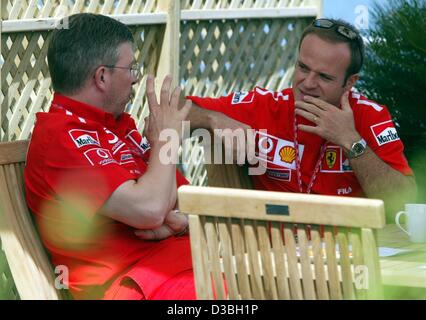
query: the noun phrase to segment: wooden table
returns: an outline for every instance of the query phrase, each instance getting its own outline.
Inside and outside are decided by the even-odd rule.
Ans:
[[[414,251],[403,253],[388,257],[381,257],[380,260],[383,284],[389,286],[398,286],[418,288],[426,288],[426,243],[422,244],[418,244],[412,243],[408,240],[408,236],[395,225],[389,225],[378,232],[378,241],[379,247],[385,247],[414,250]]]

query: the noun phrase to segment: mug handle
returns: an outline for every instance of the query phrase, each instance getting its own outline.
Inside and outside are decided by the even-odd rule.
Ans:
[[[401,211],[399,212],[398,212],[395,218],[395,221],[398,227],[404,232],[408,235],[410,236],[410,234],[407,230],[402,227],[399,221],[401,216],[405,214],[406,216],[406,212],[402,211]]]

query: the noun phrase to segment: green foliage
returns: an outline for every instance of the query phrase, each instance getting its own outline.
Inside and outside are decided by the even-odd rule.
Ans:
[[[375,5],[371,11],[372,18],[375,22],[374,27],[369,30],[366,36],[370,43],[366,46],[366,56],[362,80],[359,84],[358,88],[370,98],[388,106],[396,121],[400,126],[399,130],[402,134],[415,132],[426,132],[426,126],[426,70],[426,0],[411,0],[407,1],[397,0],[391,0],[385,6]]]
[[[398,127],[398,131],[406,147],[405,153],[416,174],[416,178],[419,188],[419,201],[425,203],[426,199],[426,141],[426,8],[426,0],[391,0],[384,5],[375,5],[370,12],[370,19],[374,21],[374,26],[367,31],[365,36],[368,41],[366,48],[366,57],[361,80],[357,86],[360,91],[369,98],[387,106],[391,113]]]

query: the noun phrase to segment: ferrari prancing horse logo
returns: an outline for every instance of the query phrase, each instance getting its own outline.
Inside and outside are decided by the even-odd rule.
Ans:
[[[333,167],[335,163],[337,158],[337,154],[335,150],[327,150],[326,155],[326,161],[327,165],[330,169],[333,168]]]

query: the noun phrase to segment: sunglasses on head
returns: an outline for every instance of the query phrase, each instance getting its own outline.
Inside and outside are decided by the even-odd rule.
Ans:
[[[350,40],[354,40],[358,38],[358,34],[353,30],[345,26],[336,23],[331,20],[327,19],[317,19],[312,23],[314,27],[322,28],[326,29],[335,28],[336,31],[341,35]]]

